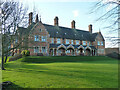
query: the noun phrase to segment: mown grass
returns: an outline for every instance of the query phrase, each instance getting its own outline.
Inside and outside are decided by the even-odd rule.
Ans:
[[[118,86],[118,60],[106,57],[96,57],[98,56],[92,57],[49,57],[44,57],[32,56],[28,56],[30,57],[22,58],[16,61],[12,61],[5,64],[6,70],[2,72],[3,77],[3,81],[10,81],[13,83],[11,87],[10,85],[9,88],[117,88]]]

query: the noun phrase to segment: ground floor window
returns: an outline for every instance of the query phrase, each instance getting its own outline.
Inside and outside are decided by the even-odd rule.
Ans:
[[[34,49],[34,53],[39,53],[39,47],[35,47]]]
[[[100,54],[104,54],[104,49],[98,49],[98,53]]]
[[[70,50],[67,50],[67,53],[70,53]]]
[[[58,50],[58,53],[61,53],[61,50]]]
[[[42,47],[42,53],[46,53],[46,47]]]

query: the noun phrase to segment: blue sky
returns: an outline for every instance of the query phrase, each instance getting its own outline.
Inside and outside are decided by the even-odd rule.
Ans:
[[[53,25],[54,23],[54,17],[57,16],[58,16],[59,20],[59,26],[69,27],[70,29],[71,25],[71,21],[74,20],[76,21],[76,27],[77,29],[86,30],[88,31],[88,25],[91,24],[93,25],[93,32],[98,32],[99,30],[99,28],[102,33],[104,37],[107,37],[111,35],[108,31],[108,29],[104,29],[105,25],[106,26],[110,24],[106,21],[106,22],[97,21],[99,22],[94,21],[98,18],[96,17],[100,17],[104,12],[107,12],[105,11],[111,7],[108,7],[108,8],[98,11],[100,12],[96,12],[92,14],[89,14],[91,9],[92,9],[96,2],[94,1],[96,0],[92,1],[83,1],[85,2],[79,1],[80,2],[76,1],[72,1],[74,0],[69,1],[65,1],[57,2],[59,1],[55,2],[56,1],[50,2],[50,0],[45,1],[33,0],[26,0],[22,1],[28,6],[29,6],[29,8],[28,12],[34,11],[33,10],[34,6],[36,9],[36,11],[41,17],[42,22],[48,24]],[[110,44],[110,43],[107,39],[106,41],[106,47],[111,47]],[[116,32],[115,34],[111,34],[114,36],[118,35],[117,34]]]

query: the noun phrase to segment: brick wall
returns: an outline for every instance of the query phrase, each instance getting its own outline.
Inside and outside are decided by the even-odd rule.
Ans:
[[[105,48],[105,55],[109,54],[114,53],[114,52],[119,53],[119,48]]]
[[[39,22],[38,25],[37,24],[33,31],[30,31],[33,33],[29,35],[29,42],[28,47],[30,51],[31,55],[36,55],[36,53],[34,53],[34,49],[35,47],[39,47],[39,53],[42,53],[42,47],[45,47],[47,51],[47,52],[43,54],[46,55],[48,53],[49,55],[49,42],[51,41],[50,38],[50,37],[47,31],[41,22]],[[34,35],[39,35],[39,41],[34,41]],[[43,36],[46,36],[47,37],[47,41],[43,42],[41,37]]]
[[[103,39],[100,32],[99,34],[98,32],[98,36],[97,36],[95,41],[91,43],[96,47],[97,51],[97,54],[100,55],[105,55],[105,41]],[[99,51],[102,52],[101,50],[104,50],[104,52],[103,53],[99,53]],[[98,45],[98,40],[100,43],[100,45]],[[103,42],[103,45],[101,45],[101,42]]]

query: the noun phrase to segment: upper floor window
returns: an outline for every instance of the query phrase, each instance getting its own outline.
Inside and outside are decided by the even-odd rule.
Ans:
[[[58,45],[59,44],[61,43],[61,39],[59,37],[57,40]]]
[[[97,44],[100,45],[100,41],[98,41]]]
[[[89,41],[87,41],[87,46],[89,46]]]
[[[76,45],[79,45],[79,40],[76,40]]]
[[[34,37],[34,41],[39,41],[39,35],[35,35]]]
[[[73,41],[74,40],[71,40],[71,44],[74,44]]]
[[[54,43],[54,38],[51,38],[51,43]]]
[[[47,36],[41,36],[41,40],[44,42],[48,41],[47,40]]]
[[[83,41],[83,45],[86,45],[86,41]]]
[[[40,29],[40,32],[42,32],[42,29]]]
[[[103,46],[103,41],[101,41],[101,45]]]
[[[66,44],[69,44],[69,40],[67,38],[66,40]]]

